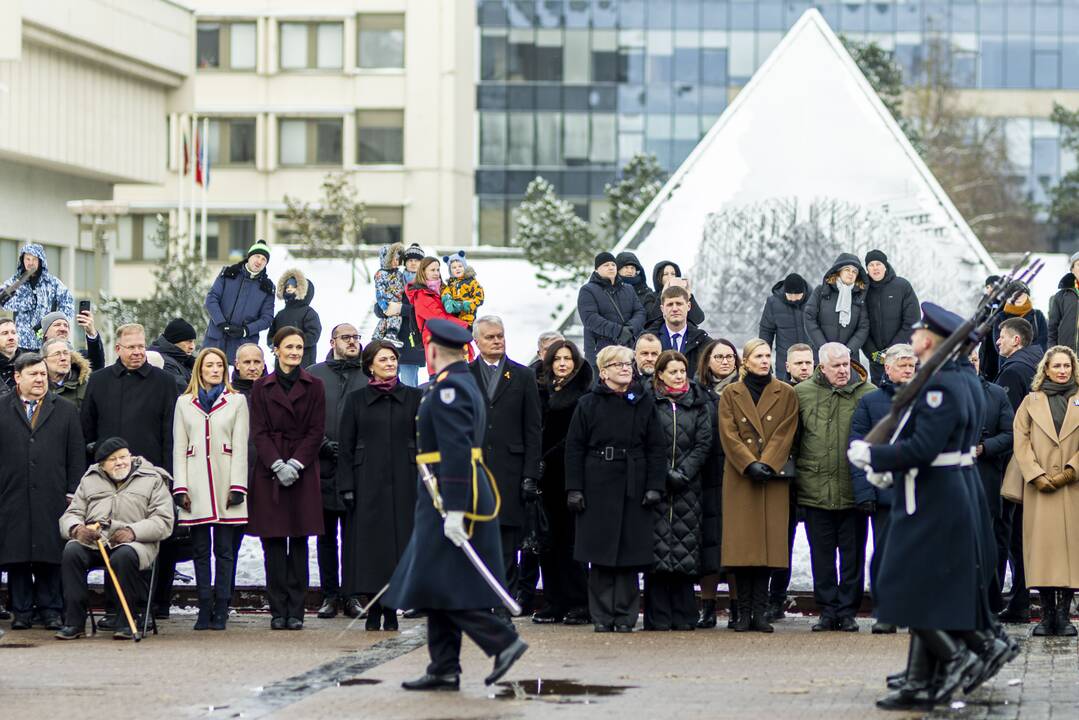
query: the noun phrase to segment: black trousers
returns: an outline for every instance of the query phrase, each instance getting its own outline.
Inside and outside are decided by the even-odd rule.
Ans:
[[[214,598],[227,602],[231,600],[233,579],[235,572],[235,535],[238,530],[235,526],[223,524],[206,524],[191,527],[191,535],[195,575],[198,597],[201,602]],[[212,553],[214,560],[214,566],[212,576],[210,558]]]
[[[870,588],[872,592],[884,551],[890,526],[891,506],[878,506],[876,512],[872,515],[871,520],[874,543],[874,551],[870,561]]]
[[[519,559],[517,589],[519,596],[533,598],[536,592],[541,572],[541,563],[540,556],[534,553],[521,551]]]
[[[272,617],[304,619],[304,602],[309,580],[308,563],[308,536],[262,539],[268,600]]]
[[[4,566],[7,572],[10,598],[10,608],[16,619],[28,620],[61,615],[63,607],[63,599],[61,591],[61,582],[60,565],[48,563],[15,563]]]
[[[542,571],[544,587],[544,597],[546,605],[556,611],[564,614],[573,609],[588,607],[588,575],[585,566],[573,558],[573,546],[556,545],[540,554],[539,560]]]
[[[793,547],[798,522],[799,508],[796,502],[796,494],[793,483],[790,487],[790,494],[788,519],[788,560],[787,567],[770,571],[769,586],[769,602],[776,605],[785,603],[791,579],[791,574]]]
[[[1012,598],[1008,606],[1013,610],[1022,611],[1029,609],[1030,603],[1029,590],[1026,585],[1023,557],[1023,505],[1002,499],[1002,517],[994,522],[998,546],[998,557],[997,574],[1000,587],[1003,588],[1005,573],[1009,561],[1012,568]]]
[[[428,648],[431,661],[426,671],[433,675],[459,674],[461,670],[459,659],[460,655],[462,632],[481,648],[486,655],[492,656],[504,650],[516,640],[518,636],[512,625],[495,616],[488,610],[443,610],[427,609]]]
[[[588,604],[591,617],[595,624],[608,626],[619,625],[636,626],[640,605],[639,570],[635,568],[597,566],[593,564],[590,568],[588,580]]]
[[[828,510],[806,507],[805,512],[807,536],[809,540],[815,599],[822,617],[837,619],[847,617],[854,617],[861,603],[864,587],[865,550],[867,535],[867,516],[857,509],[839,510]]]
[[[245,536],[246,524],[234,526],[233,541],[233,550],[234,562],[232,570],[231,586],[235,592],[236,582],[236,575],[241,547]]]
[[[341,555],[339,551],[339,527],[341,538],[345,535],[345,523],[346,513],[323,509],[324,525],[324,534],[317,536],[317,562],[319,570],[321,591],[324,599],[340,597],[341,593]]]
[[[88,596],[87,572],[105,565],[98,549],[86,547],[74,541],[69,541],[64,548],[61,565],[64,605],[64,624],[81,629],[85,626]],[[123,545],[109,552],[110,564],[116,575],[133,616],[137,616],[145,598],[148,583],[139,568],[139,560],[136,552],[130,545]],[[110,587],[112,583],[106,572],[105,584]]]
[[[501,524],[500,529],[504,567],[507,591],[511,597],[515,597],[518,591],[519,575],[518,557],[521,535],[521,529],[517,527],[508,527]]]
[[[645,574],[644,587],[644,629],[666,630],[678,626],[695,625],[697,618],[697,608],[694,590],[694,578],[682,574],[666,572],[651,572]]]

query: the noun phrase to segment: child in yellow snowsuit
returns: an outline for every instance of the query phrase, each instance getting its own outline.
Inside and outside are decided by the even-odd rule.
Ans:
[[[444,309],[448,313],[454,315],[471,327],[476,317],[476,312],[484,300],[484,290],[478,281],[474,270],[465,259],[465,252],[460,250],[454,254],[442,257],[449,270],[449,278],[442,291],[441,298]]]

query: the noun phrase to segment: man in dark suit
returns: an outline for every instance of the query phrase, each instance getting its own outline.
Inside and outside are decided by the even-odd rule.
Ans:
[[[499,516],[503,554],[508,589],[511,594],[517,593],[518,568],[517,559],[525,513],[524,502],[538,499],[537,483],[540,476],[541,438],[541,414],[538,388],[533,371],[507,358],[505,354],[505,334],[503,321],[494,315],[476,319],[473,329],[473,336],[481,356],[471,363],[470,369],[486,401],[486,429],[483,441],[484,460],[494,477],[501,497],[502,506]]]
[[[694,377],[699,361],[701,348],[712,340],[707,333],[688,321],[688,315],[692,307],[689,292],[684,287],[671,285],[665,288],[660,296],[662,319],[645,328],[645,332],[652,333],[658,337],[663,351],[676,350],[686,356],[689,366],[687,370],[690,379]]]

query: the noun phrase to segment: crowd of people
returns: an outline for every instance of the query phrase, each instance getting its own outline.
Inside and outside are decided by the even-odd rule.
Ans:
[[[88,569],[101,563],[97,540],[106,540],[126,596],[155,568],[151,613],[168,616],[176,562],[193,559],[198,608],[195,630],[226,629],[240,545],[245,534],[261,540],[272,629],[301,629],[308,586],[308,542],[315,535],[322,600],[318,617],[356,616],[391,576],[410,536],[417,497],[416,420],[431,319],[447,320],[471,331],[470,370],[487,403],[482,457],[500,493],[499,528],[507,587],[537,624],[592,625],[596,632],[630,632],[637,626],[643,574],[644,631],[686,631],[717,626],[717,588],[728,586],[732,630],[770,632],[787,611],[795,526],[805,523],[818,617],[812,630],[856,632],[864,595],[867,541],[871,527],[870,589],[899,508],[901,489],[882,487],[846,454],[888,412],[892,397],[924,360],[911,339],[922,313],[911,282],[897,275],[883,251],[840,255],[814,288],[795,272],[782,277],[762,301],[759,337],[740,343],[708,336],[704,314],[677,262],[658,262],[649,279],[634,253],[600,253],[576,303],[584,333],[581,347],[554,330],[542,334],[528,366],[506,356],[506,322],[480,312],[485,293],[463,251],[432,258],[417,245],[382,247],[371,311],[379,318],[372,340],[363,344],[356,324],[337,324],[324,341],[311,279],[295,268],[269,279],[270,248],[259,240],[242,261],[221,270],[205,301],[209,324],[200,346],[191,319],[174,318],[149,345],[146,329],[133,323],[115,329],[115,362],[107,366],[92,312],[49,273],[41,246],[23,247],[17,272],[0,292],[14,318],[0,320],[1,433],[9,450],[0,457],[0,567],[7,576],[12,629],[45,626],[67,640],[84,634]],[[1066,552],[1073,508],[1079,511],[1078,391],[1079,254],[1043,316],[1024,287],[1000,309],[984,342],[959,364],[984,405],[980,436],[969,459],[979,482],[979,525],[990,548],[987,599],[1003,622],[1029,622],[1033,587],[1043,608],[1035,635],[1076,635],[1068,614],[1079,571]],[[368,630],[396,630],[399,609],[375,604],[365,617]],[[113,603],[103,625],[131,637]],[[275,360],[268,368],[259,342],[264,331]],[[86,350],[71,344],[74,325],[84,328]],[[896,624],[879,618],[872,632],[896,633]]]

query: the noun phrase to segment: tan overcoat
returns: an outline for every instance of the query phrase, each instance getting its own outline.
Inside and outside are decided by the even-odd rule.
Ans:
[[[798,400],[793,388],[774,378],[762,393],[759,404],[755,406],[748,388],[741,382],[730,384],[720,396],[718,419],[719,434],[725,455],[722,507],[722,566],[727,567],[751,566],[779,568],[788,567],[788,546],[789,480],[782,479],[761,483],[742,474],[752,462],[762,461],[779,474],[789,457],[798,425]]]
[[[1059,435],[1056,431],[1046,395],[1041,392],[1033,392],[1027,395],[1016,412],[1014,423],[1014,453],[1005,477],[1002,496],[1023,503],[1023,551],[1027,586],[1033,587],[1060,587],[1079,588],[1079,482],[1048,493],[1039,491],[1033,483],[1034,479],[1044,474],[1052,475],[1069,466],[1079,471],[1079,393],[1070,398],[1067,413]]]

